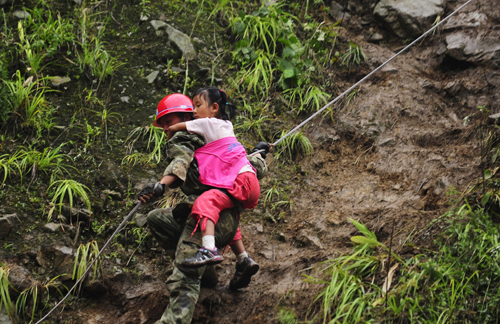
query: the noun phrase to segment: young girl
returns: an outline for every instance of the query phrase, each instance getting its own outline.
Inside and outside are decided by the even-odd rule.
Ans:
[[[234,199],[246,209],[254,208],[257,204],[260,193],[260,188],[255,171],[247,159],[245,150],[235,137],[232,124],[229,120],[234,116],[236,108],[228,104],[226,93],[215,87],[198,89],[193,98],[195,120],[176,124],[168,129],[168,137],[171,138],[175,132],[183,130],[200,135],[204,138],[207,144],[194,152],[198,162],[201,182],[219,189],[214,189],[207,191],[198,197],[192,208],[192,216],[196,218],[201,225],[202,237],[202,247],[193,258],[187,258],[182,265],[195,267],[222,262],[223,258],[215,246],[214,231],[220,212],[225,209],[234,207]],[[239,263],[251,263],[251,266],[245,265],[246,270],[250,276],[258,271],[258,264],[249,258],[244,248],[239,228],[237,233],[230,246],[237,256]],[[225,107],[229,107],[229,117],[226,111]]]

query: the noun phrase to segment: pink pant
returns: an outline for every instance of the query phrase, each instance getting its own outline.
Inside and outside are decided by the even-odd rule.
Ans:
[[[205,192],[197,198],[193,206],[191,215],[200,222],[201,220],[201,229],[206,230],[206,222],[208,218],[216,224],[219,218],[219,215],[222,210],[234,207],[233,201],[222,191],[216,189],[212,189]],[[257,178],[255,174],[251,172],[245,172],[240,174],[236,177],[233,189],[226,190],[246,209],[252,209],[257,205],[260,192],[260,186]],[[240,229],[238,228],[237,232],[231,244],[242,238]]]

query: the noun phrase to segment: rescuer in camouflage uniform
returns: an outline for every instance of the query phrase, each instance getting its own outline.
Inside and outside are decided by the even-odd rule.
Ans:
[[[160,244],[174,260],[174,270],[171,276],[167,279],[166,286],[170,293],[170,302],[162,317],[157,323],[191,323],[195,306],[199,296],[201,279],[206,267],[194,268],[187,268],[181,265],[182,260],[193,256],[201,246],[201,232],[199,227],[193,236],[192,234],[197,222],[189,215],[192,205],[198,196],[205,191],[214,188],[202,184],[199,180],[199,173],[197,161],[193,158],[195,150],[205,145],[204,138],[181,130],[168,140],[166,147],[166,159],[167,166],[164,172],[164,176],[160,182],[148,185],[139,194],[141,201],[146,202],[151,198],[156,198],[162,196],[166,187],[173,188],[179,187],[187,198],[176,206],[172,208],[152,210],[148,215],[148,223],[153,234]],[[218,248],[223,248],[231,242],[235,235],[239,224],[239,211],[237,206],[221,212],[219,220],[215,228],[215,243]],[[183,110],[168,108],[175,111],[167,112],[168,116],[172,116],[171,112],[176,112],[180,117],[166,123],[157,123],[160,118],[165,121],[166,114],[159,114],[157,110],[156,126],[161,127],[165,130],[176,122],[189,120],[191,116],[188,109]],[[256,170],[259,180],[267,173],[267,167],[265,161],[258,155],[247,157]],[[171,96],[188,106],[185,95],[175,94],[166,97],[160,104],[166,99],[170,108],[172,105]],[[260,143],[254,150],[264,148],[265,144]],[[236,274],[233,280],[238,279]]]

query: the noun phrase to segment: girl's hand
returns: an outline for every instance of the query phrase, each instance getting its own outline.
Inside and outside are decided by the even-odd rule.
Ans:
[[[170,128],[167,132],[167,139],[169,140],[173,137],[176,132],[175,130],[171,129]]]

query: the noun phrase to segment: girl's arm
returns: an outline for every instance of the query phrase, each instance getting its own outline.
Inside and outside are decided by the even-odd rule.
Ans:
[[[187,130],[185,121],[171,126],[168,130],[167,133],[168,139],[172,138],[173,135],[178,131],[185,131]]]

